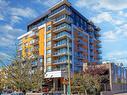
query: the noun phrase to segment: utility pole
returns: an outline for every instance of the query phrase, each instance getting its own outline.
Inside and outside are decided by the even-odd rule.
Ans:
[[[71,95],[71,77],[70,64],[70,51],[69,38],[67,36],[67,45],[68,57],[68,95]]]

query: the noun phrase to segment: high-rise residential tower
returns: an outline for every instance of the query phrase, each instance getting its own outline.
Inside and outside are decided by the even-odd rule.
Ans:
[[[58,88],[63,88],[62,84],[64,80],[68,66],[69,63],[70,67],[70,71],[72,75],[74,73],[77,72],[81,72],[83,68],[83,63],[91,63],[98,64],[101,58],[100,54],[101,54],[100,48],[101,48],[100,42],[101,43],[100,38],[99,40],[100,35],[99,33],[100,29],[76,10],[71,5],[67,0],[62,0],[52,7],[44,14],[40,17],[39,17],[27,26],[28,28],[27,33],[26,33],[18,38],[19,42],[18,47],[18,52],[19,56],[32,58],[33,60],[32,65],[35,66],[39,66],[40,63],[44,66],[45,78],[50,78],[54,79],[53,85]]]

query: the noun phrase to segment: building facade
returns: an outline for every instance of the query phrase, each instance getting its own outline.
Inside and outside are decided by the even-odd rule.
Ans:
[[[106,72],[105,76],[108,76],[108,80],[110,81],[104,84],[102,84],[102,94],[100,95],[115,95],[113,94],[118,93],[127,92],[127,68],[125,67],[120,63],[118,64],[114,63],[104,62],[104,63],[93,66],[84,64],[83,69],[84,67],[84,72],[85,70],[86,69],[91,68],[95,67],[93,68],[99,68],[97,69],[101,68],[105,70],[106,70]]]
[[[96,26],[90,21],[82,15],[75,9],[72,7],[70,3],[66,0],[62,0],[52,7],[42,16],[38,18],[28,25],[28,32],[22,36],[18,37],[19,42],[18,47],[18,56],[23,57],[29,57],[34,60],[33,61],[31,65],[36,66],[39,64],[43,64],[44,68],[44,72],[46,72],[45,77],[46,78],[57,78],[57,82],[56,84],[60,87],[59,83],[63,83],[63,80],[65,77],[68,66],[69,63],[70,65],[70,71],[71,73],[78,72],[82,71],[83,67],[83,63],[94,63],[98,64],[101,58],[100,53],[101,55],[101,49],[100,51],[101,46],[100,35],[99,30],[100,32],[100,28]]]

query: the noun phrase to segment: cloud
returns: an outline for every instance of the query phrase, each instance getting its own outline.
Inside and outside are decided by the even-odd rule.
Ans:
[[[15,44],[17,37],[23,33],[24,33],[24,30],[13,27],[11,25],[5,24],[7,25],[1,25],[0,28],[1,29],[0,32],[1,36],[0,34],[0,44],[1,42],[0,46],[3,47],[7,46],[10,47],[14,45],[15,45]]]
[[[98,7],[103,8],[110,10],[115,11],[126,9],[127,9],[127,0],[122,0],[122,3],[121,0],[100,0],[100,6]]]
[[[12,16],[11,19],[11,24],[20,23],[22,20],[22,18],[18,16]]]
[[[119,25],[124,23],[124,20],[123,19],[121,20],[120,16],[119,19],[115,19],[115,16],[114,19],[112,15],[111,14],[113,13],[109,12],[103,12],[101,13],[96,16],[92,18],[91,17],[92,21],[95,21],[93,22],[97,23],[110,22],[108,23]]]
[[[119,11],[118,14],[119,15],[123,17],[127,17],[127,13],[123,11]]]
[[[50,7],[54,5],[55,4],[61,0],[44,0],[46,1],[42,0],[35,0],[37,1],[33,1],[35,2],[45,6]]]
[[[24,18],[28,18],[28,19],[37,17],[38,15],[38,13],[36,12],[37,11],[29,7],[19,6],[21,7],[17,6],[11,6],[11,3],[13,2],[6,0],[0,0],[0,20],[5,20],[6,22],[10,21],[8,22],[12,24],[19,23],[19,21],[20,21]],[[7,19],[2,18],[4,17]]]
[[[108,54],[109,57],[117,57],[121,58],[122,57],[126,57],[127,53],[127,51],[125,50],[121,50],[123,51],[114,51]]]
[[[127,24],[124,24],[118,27],[113,30],[108,31],[103,33],[102,36],[103,41],[114,41],[127,40],[127,30],[126,32],[127,28]]]
[[[99,0],[77,0],[75,4],[76,6],[81,8],[84,7],[88,7],[89,9],[89,7],[94,5],[94,6],[98,5],[99,1],[98,3]]]
[[[11,15],[15,16],[26,17],[27,18],[32,17],[33,18],[37,16],[36,10],[35,12],[33,9],[32,9],[28,7],[26,8],[12,8],[10,9]]]
[[[112,62],[119,63],[123,63],[124,66],[127,66],[127,58],[126,54],[127,56],[127,51],[125,50],[116,50],[118,51],[113,51],[107,54],[105,59],[103,60],[108,60]]]
[[[3,17],[0,13],[0,20],[4,20],[4,15]]]
[[[99,10],[100,9],[104,9],[113,11],[127,9],[127,0],[121,0],[123,1],[119,0],[77,0],[75,4],[77,7],[81,7],[82,8],[86,7],[95,9]]]
[[[9,55],[3,52],[0,52],[0,58],[4,58],[5,56],[5,58],[10,57]]]

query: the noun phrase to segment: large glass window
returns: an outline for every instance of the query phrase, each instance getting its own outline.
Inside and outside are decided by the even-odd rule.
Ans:
[[[48,57],[47,59],[47,63],[51,63],[51,57]]]
[[[51,46],[51,41],[48,41],[47,43],[47,47],[50,46]]]
[[[50,38],[51,37],[51,33],[48,33],[46,36],[46,38]]]
[[[51,54],[51,49],[48,49],[50,50],[46,50],[48,51],[45,53],[50,54]]]

